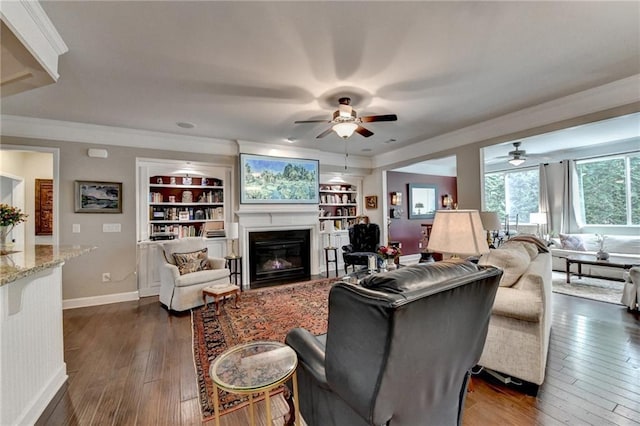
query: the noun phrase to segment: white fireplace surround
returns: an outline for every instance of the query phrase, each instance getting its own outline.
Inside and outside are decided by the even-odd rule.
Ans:
[[[234,213],[238,216],[239,228],[239,252],[244,259],[242,267],[242,283],[243,289],[249,289],[250,280],[249,273],[249,265],[248,238],[249,232],[261,232],[295,230],[310,230],[310,247],[311,275],[319,275],[319,257],[317,251],[320,236],[317,205],[279,205],[275,206],[269,205],[261,205],[257,207],[243,207]]]

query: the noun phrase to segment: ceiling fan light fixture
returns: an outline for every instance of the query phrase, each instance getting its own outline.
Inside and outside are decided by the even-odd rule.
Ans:
[[[519,156],[513,156],[515,157],[511,159],[507,162],[513,166],[518,166],[524,163],[525,161],[525,159],[524,159]]]
[[[345,139],[349,138],[359,126],[355,123],[351,122],[344,122],[335,124],[332,128],[339,136]]]

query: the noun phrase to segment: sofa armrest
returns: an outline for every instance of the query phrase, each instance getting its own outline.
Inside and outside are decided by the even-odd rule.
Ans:
[[[305,329],[301,328],[294,328],[288,332],[285,339],[285,343],[293,348],[297,355],[300,362],[308,373],[314,378],[318,385],[324,388],[329,389],[326,377],[324,362],[325,362],[325,345],[315,336]]]
[[[222,258],[220,258],[208,257],[208,262],[211,268],[214,269],[224,269],[226,265],[226,260]]]
[[[161,265],[160,272],[161,282],[173,286],[175,282],[180,276],[179,272],[178,267],[169,263],[165,263]]]
[[[498,289],[492,310],[492,315],[496,315],[534,323],[541,322],[544,314],[544,310],[543,299],[530,292],[521,290],[511,287],[502,287]]]
[[[343,245],[342,248],[343,252],[346,253],[352,253],[353,251],[353,246],[350,244],[346,245]]]

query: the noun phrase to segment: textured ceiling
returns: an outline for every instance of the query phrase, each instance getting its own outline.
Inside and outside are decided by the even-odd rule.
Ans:
[[[348,95],[359,115],[396,113],[398,122],[366,124],[375,135],[367,139],[356,134],[347,141],[350,153],[373,156],[517,110],[640,73],[640,2],[177,2],[72,2],[58,1],[41,3],[70,50],[60,58],[60,79],[56,84],[2,98],[1,113],[224,139],[283,144],[291,137],[298,146],[343,153],[345,142],[332,134],[318,141],[315,137],[329,126],[324,124],[293,124],[295,120],[330,118],[340,96]],[[175,122],[192,122],[197,127],[183,130]]]

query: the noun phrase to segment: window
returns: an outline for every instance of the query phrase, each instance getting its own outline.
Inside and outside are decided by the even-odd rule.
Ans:
[[[523,169],[490,173],[485,174],[485,183],[484,187],[485,197],[485,209],[488,211],[496,211],[503,218],[508,215],[510,222],[515,222],[517,217],[518,222],[527,224],[530,220],[529,215],[530,213],[539,211],[539,171],[536,167],[535,169]]]
[[[580,203],[586,225],[640,225],[640,153],[636,153],[576,161],[576,168],[578,180]]]

